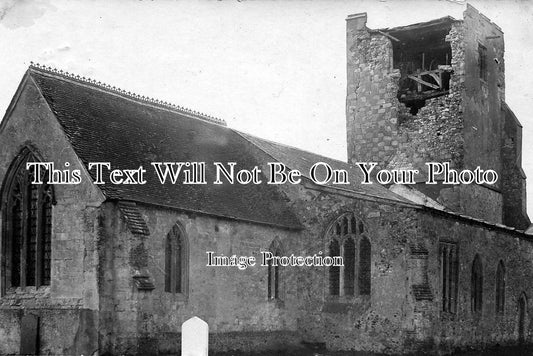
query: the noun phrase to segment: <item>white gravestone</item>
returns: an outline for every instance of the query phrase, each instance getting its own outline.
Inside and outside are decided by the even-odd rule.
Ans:
[[[207,323],[198,317],[193,317],[183,323],[181,329],[182,338],[181,355],[184,356],[208,356],[208,332],[209,328]]]

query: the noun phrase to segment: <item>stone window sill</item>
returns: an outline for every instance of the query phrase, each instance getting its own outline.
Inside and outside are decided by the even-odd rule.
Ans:
[[[475,312],[472,313],[472,318],[475,323],[479,323],[481,321],[482,317],[482,313],[479,311]]]
[[[185,303],[188,301],[188,295],[183,293],[175,293],[165,292],[165,295],[168,300],[176,302]]]
[[[358,309],[365,306],[370,304],[370,295],[361,295],[357,296],[351,297],[344,296],[338,297],[328,296],[325,301],[323,306],[322,311],[326,313],[345,313],[351,310],[355,307]]]
[[[456,313],[449,312],[445,311],[441,311],[440,316],[441,320],[446,321],[452,321],[456,319]]]
[[[327,295],[325,299],[326,302],[339,303],[356,303],[365,301],[370,300],[370,295],[365,295],[345,296],[335,296]]]
[[[278,308],[283,308],[284,306],[284,301],[278,298],[270,298],[272,299],[268,299],[268,303],[273,305]]]
[[[11,287],[7,288],[5,293],[2,297],[16,296],[21,295],[38,295],[49,294],[50,290],[50,286],[48,285],[46,286],[41,286],[38,288],[34,287],[36,286],[18,287]]]

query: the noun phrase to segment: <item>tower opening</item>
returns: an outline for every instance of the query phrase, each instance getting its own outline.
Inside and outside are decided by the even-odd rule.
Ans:
[[[448,94],[450,77],[452,70],[451,64],[452,52],[450,43],[445,39],[451,29],[452,23],[456,21],[450,17],[446,17],[432,21],[380,31],[390,38],[393,46],[393,67],[400,70],[399,88],[397,98],[409,108],[412,114],[416,115],[419,109],[425,105],[425,100]]]

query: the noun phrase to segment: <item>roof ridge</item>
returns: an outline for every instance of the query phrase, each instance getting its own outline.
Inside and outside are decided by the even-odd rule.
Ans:
[[[39,64],[32,61],[30,64],[29,69],[35,70],[43,73],[55,75],[63,78],[85,84],[88,84],[103,90],[143,103],[148,104],[178,112],[184,114],[190,115],[196,118],[223,126],[227,126],[227,123],[222,119],[183,107],[176,105],[172,103],[149,97],[140,95],[90,78],[78,75],[49,66]]]

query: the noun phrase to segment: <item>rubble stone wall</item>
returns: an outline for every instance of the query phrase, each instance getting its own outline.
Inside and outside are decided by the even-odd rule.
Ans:
[[[52,208],[52,241],[51,286],[16,288],[5,287],[5,295],[0,297],[0,354],[19,354],[21,340],[20,329],[21,318],[27,314],[33,314],[39,317],[40,343],[40,352],[54,354],[91,353],[98,348],[97,328],[98,310],[97,270],[98,262],[96,243],[96,228],[97,206],[102,202],[102,196],[92,184],[84,183],[76,185],[54,185],[55,198],[57,202]],[[31,80],[21,87],[20,96],[15,98],[16,104],[2,123],[0,137],[0,183],[4,182],[10,165],[24,147],[28,146],[37,151],[46,162],[54,162],[58,169],[63,169],[64,162],[71,162],[71,169],[80,169],[81,165],[65,137],[58,123]],[[88,178],[82,181],[89,182]]]
[[[533,277],[533,265],[531,257],[533,253],[533,244],[530,238],[523,235],[464,221],[458,221],[452,218],[431,213],[420,215],[420,236],[427,236],[426,245],[428,252],[428,272],[430,284],[435,297],[434,302],[426,307],[426,318],[423,324],[426,341],[421,337],[418,341],[427,346],[433,344],[433,348],[448,351],[457,349],[480,348],[498,345],[510,345],[518,343],[518,329],[519,317],[518,300],[523,293],[529,299],[533,293],[533,288],[526,281]],[[459,264],[458,281],[457,311],[453,314],[442,312],[442,279],[438,244],[442,241],[457,243]],[[471,284],[473,262],[476,255],[480,257],[483,271],[482,308],[480,313],[473,312],[471,306],[472,291]],[[505,306],[503,314],[496,313],[496,269],[501,260],[505,267]],[[532,306],[528,304],[525,326],[525,342],[532,342]]]

